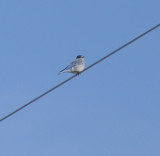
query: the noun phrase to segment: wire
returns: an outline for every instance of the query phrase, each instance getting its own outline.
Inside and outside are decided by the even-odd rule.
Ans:
[[[80,73],[82,73],[86,71],[97,64],[101,62],[107,58],[111,56],[117,52],[131,44],[137,40],[141,38],[146,35],[160,26],[160,24],[158,24],[147,31],[143,33],[137,37],[123,45],[117,49],[110,53],[104,57],[100,59],[86,68]],[[54,90],[58,88],[69,81],[76,77],[78,75],[74,75],[72,76],[59,84],[52,88],[47,91],[34,99],[24,105],[20,107],[14,111],[12,112],[0,119],[0,121],[2,121],[10,117],[19,111],[30,105],[41,98]]]

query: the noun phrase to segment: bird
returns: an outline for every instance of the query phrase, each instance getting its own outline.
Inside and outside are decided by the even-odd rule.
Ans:
[[[74,61],[70,63],[67,67],[60,71],[59,74],[64,73],[72,73],[78,75],[79,74],[84,70],[85,66],[84,56],[80,55],[78,55]]]

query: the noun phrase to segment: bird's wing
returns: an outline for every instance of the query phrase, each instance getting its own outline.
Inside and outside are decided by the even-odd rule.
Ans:
[[[72,62],[66,67],[62,70],[59,72],[63,72],[62,71],[71,69],[71,68],[76,66],[77,64],[77,60],[76,60]]]

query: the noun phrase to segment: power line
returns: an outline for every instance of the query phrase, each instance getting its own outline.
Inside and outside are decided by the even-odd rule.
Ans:
[[[12,112],[0,119],[0,121],[2,121],[10,117],[14,114],[28,106],[41,98],[54,90],[58,88],[69,81],[76,77],[78,75],[74,75],[72,76],[59,84],[47,91],[34,99],[24,105],[20,107],[14,111]],[[158,24],[147,31],[143,33],[137,37],[123,45],[117,49],[110,53],[104,57],[100,59],[86,68],[85,68],[83,72],[87,71],[89,69],[102,61],[111,56],[122,49],[126,47],[132,43],[146,35],[160,26],[160,24]]]

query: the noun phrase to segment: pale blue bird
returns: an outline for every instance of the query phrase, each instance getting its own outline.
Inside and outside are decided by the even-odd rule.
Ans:
[[[84,70],[85,66],[84,56],[80,55],[78,55],[74,61],[70,63],[67,67],[60,71],[59,74],[64,73],[68,73],[79,74]]]

